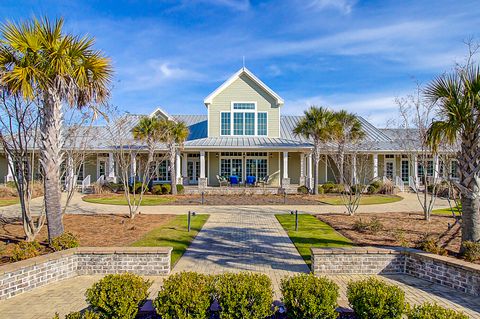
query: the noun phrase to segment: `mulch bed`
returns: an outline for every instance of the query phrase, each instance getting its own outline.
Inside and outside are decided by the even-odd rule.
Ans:
[[[132,220],[125,216],[117,215],[64,215],[64,221],[65,231],[75,234],[79,239],[81,246],[99,247],[114,246],[127,246],[138,240],[151,230],[165,224],[175,216],[173,215],[145,215],[139,214]],[[0,264],[9,263],[9,251],[14,244],[24,239],[23,227],[20,220],[2,220],[0,224]],[[47,234],[47,226],[45,225],[36,239],[45,247],[43,253],[51,252],[46,246]]]
[[[461,239],[461,231],[459,223],[455,223],[455,219],[450,216],[432,216],[430,221],[424,221],[422,213],[407,213],[363,214],[363,213],[356,216],[350,216],[343,214],[333,214],[317,215],[317,218],[328,224],[344,236],[350,239],[357,245],[370,246],[401,246],[416,247],[423,237],[428,234],[440,239],[440,243],[451,255],[455,256],[459,251]],[[354,224],[357,220],[368,221],[375,217],[383,224],[383,229],[375,233],[367,232],[360,232],[354,229]],[[449,224],[453,226],[449,230]]]
[[[284,199],[284,195],[257,195],[235,194],[231,194],[227,195],[204,195],[204,205],[285,205],[316,205],[323,204],[319,202],[320,198],[321,197],[309,195],[287,195]],[[201,195],[181,195],[176,196],[176,200],[164,205],[189,205],[200,204],[202,203],[202,199]]]

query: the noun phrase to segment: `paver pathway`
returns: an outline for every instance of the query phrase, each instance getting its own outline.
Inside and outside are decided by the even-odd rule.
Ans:
[[[284,230],[273,214],[254,212],[238,214],[233,208],[230,212],[212,214],[190,246],[174,268],[173,272],[190,271],[212,274],[227,272],[252,271],[267,274],[272,280],[275,291],[278,297],[280,280],[285,276],[301,273],[308,273],[309,269]]]

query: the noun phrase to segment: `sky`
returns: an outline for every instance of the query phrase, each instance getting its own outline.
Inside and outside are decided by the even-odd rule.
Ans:
[[[246,67],[284,99],[282,114],[300,115],[311,105],[327,106],[336,109],[345,109],[363,116],[375,125],[382,127],[399,113],[394,99],[413,93],[417,84],[426,85],[435,77],[451,70],[454,64],[463,62],[468,51],[465,42],[471,39],[478,40],[480,35],[480,6],[478,1],[460,0],[453,1],[387,0],[370,1],[342,0],[278,0],[274,1],[226,0],[89,1],[85,0],[44,1],[0,0],[0,22],[19,21],[34,17],[65,18],[65,32],[96,37],[95,47],[111,58],[115,73],[112,88],[111,104],[126,112],[150,114],[157,106],[172,114],[207,114],[203,99],[242,67],[244,56]]]

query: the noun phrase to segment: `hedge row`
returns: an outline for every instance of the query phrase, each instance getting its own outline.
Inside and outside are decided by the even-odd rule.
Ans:
[[[157,313],[163,319],[207,319],[213,316],[222,319],[263,319],[272,317],[278,309],[273,306],[273,293],[271,279],[264,274],[248,273],[227,273],[213,276],[190,272],[183,272],[172,275],[163,281],[163,285],[153,303]],[[405,301],[405,294],[401,289],[376,278],[372,277],[364,280],[350,282],[347,287],[347,297],[358,319],[398,319],[405,317],[411,319],[465,319],[469,317],[461,313],[428,303],[410,308]],[[70,313],[66,319],[91,319],[104,318],[133,319],[147,297],[151,282],[136,275],[127,273],[106,276],[87,290],[86,295],[91,310],[83,313]],[[340,288],[332,281],[323,277],[317,277],[312,274],[301,274],[281,280],[280,288],[284,305],[289,319],[334,319],[339,316],[336,311]]]

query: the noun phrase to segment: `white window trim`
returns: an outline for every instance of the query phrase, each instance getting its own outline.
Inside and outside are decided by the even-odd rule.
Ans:
[[[383,176],[387,177],[387,163],[392,163],[393,165],[393,181],[395,180],[396,176],[396,158],[386,158],[386,155],[384,158],[384,174]]]
[[[229,136],[243,137],[258,136],[257,133],[257,122],[256,124],[257,118],[257,102],[255,101],[231,101],[231,131],[231,135]],[[243,116],[243,130],[244,134],[240,135],[235,135],[234,132],[234,113],[254,113],[254,134],[252,135],[246,135],[245,132],[245,116]],[[254,104],[255,108],[253,109],[234,109],[234,104],[238,104],[236,103],[245,103]]]
[[[232,112],[225,111],[221,111],[220,114],[220,136],[232,136],[233,127],[232,126]],[[222,114],[226,113],[224,114],[230,114],[230,126],[229,133],[231,134],[222,134]]]
[[[101,161],[105,161],[105,174],[104,176],[105,178],[108,177],[108,157],[101,156],[97,156],[97,162],[96,173],[97,179],[100,178],[100,163]]]
[[[255,130],[256,136],[268,136],[268,116],[269,118],[268,112],[264,111],[261,111],[256,113],[256,125]],[[264,114],[262,113],[266,114],[266,134],[264,135],[259,135],[258,130],[258,114]]]

